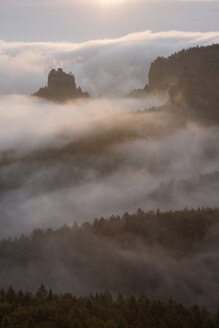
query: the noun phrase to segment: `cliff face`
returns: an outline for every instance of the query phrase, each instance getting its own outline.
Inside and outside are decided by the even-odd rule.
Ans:
[[[149,74],[149,86],[152,91],[168,91],[169,93],[170,104],[183,107],[190,110],[190,115],[193,116],[199,114],[203,119],[219,121],[219,44],[205,47],[198,47],[180,51],[179,53],[176,53],[167,58],[159,57],[152,63]]]
[[[179,52],[174,54],[167,58],[162,57],[158,57],[151,65],[149,73],[149,82],[150,88],[158,90],[169,90],[173,86],[185,81],[187,82],[195,82],[201,78],[201,82],[209,82],[209,81],[218,83],[219,63],[219,44],[205,47],[199,47],[191,48],[187,50],[183,49],[183,50]],[[208,83],[204,84],[208,86]]]
[[[74,75],[65,73],[61,68],[57,69],[58,70],[52,69],[50,72],[48,76],[48,83],[46,87],[38,89],[40,90],[33,95],[40,97],[45,98],[49,100],[59,101],[63,101],[72,99],[81,98],[86,98],[90,96],[87,92],[83,92],[80,87],[78,88],[77,88]]]
[[[168,108],[174,110],[181,110],[181,113],[187,117],[195,118],[206,122],[209,121],[219,123],[219,44],[205,47],[197,47],[186,50],[185,49],[166,58],[162,57],[158,57],[151,65],[149,72],[149,83],[145,85],[144,89],[133,90],[130,94],[130,96],[138,97],[145,96],[149,93],[169,92],[169,99]]]

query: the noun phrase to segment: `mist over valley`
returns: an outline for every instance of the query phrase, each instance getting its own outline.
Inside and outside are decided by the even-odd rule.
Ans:
[[[207,307],[214,314],[218,306],[218,239],[219,137],[218,124],[219,48],[216,44],[185,49],[170,56],[154,58],[143,83],[131,88],[128,80],[124,79],[122,90],[118,82],[118,92],[113,92],[109,85],[117,86],[118,81],[113,78],[107,85],[106,94],[95,85],[95,93],[89,86],[89,69],[87,83],[81,85],[72,73],[67,73],[61,68],[49,71],[48,83],[40,84],[28,95],[7,93],[0,96],[0,274],[1,287],[7,289],[10,284],[19,289],[34,291],[42,283],[58,293],[69,292],[78,297],[107,290],[115,297],[119,293],[128,296],[131,292],[139,297],[143,294],[166,302],[170,298],[187,306],[194,304]]]

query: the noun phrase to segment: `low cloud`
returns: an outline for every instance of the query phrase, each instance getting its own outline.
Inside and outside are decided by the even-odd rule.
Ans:
[[[205,127],[194,121],[183,122],[168,112],[156,112],[134,113],[132,111],[150,106],[152,102],[162,103],[163,98],[150,99],[92,99],[66,103],[66,105],[56,104],[35,98],[15,96],[0,96],[0,120],[1,140],[0,177],[1,237],[32,230],[37,227],[56,227],[76,221],[92,220],[96,217],[135,211],[140,207],[144,209],[163,209],[206,206],[217,206],[217,197],[219,162],[218,142],[219,138],[217,127],[213,126]]]
[[[154,33],[150,31],[134,33],[120,38],[113,39],[95,40],[82,43],[73,43],[63,42],[59,43],[45,42],[10,42],[0,41],[0,72],[1,76],[0,85],[0,94],[17,93],[30,94],[46,84],[48,71],[52,68],[61,66],[67,71],[71,71],[75,74],[77,82],[83,89],[89,91],[93,96],[106,95],[115,95],[120,96],[126,94],[133,89],[144,86],[147,81],[147,76],[150,64],[157,56],[167,56],[184,48],[200,45],[206,45],[219,42],[219,32],[189,32],[171,31]]]

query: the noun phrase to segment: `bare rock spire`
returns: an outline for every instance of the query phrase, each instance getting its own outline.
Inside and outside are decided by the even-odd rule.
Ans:
[[[88,92],[83,92],[80,87],[78,88],[77,88],[74,75],[70,73],[69,74],[64,72],[62,68],[58,68],[57,70],[53,69],[49,72],[48,77],[48,83],[46,87],[42,88],[41,88],[33,95],[39,97],[49,99],[47,100],[59,101],[63,101],[80,98],[88,98],[89,96]]]

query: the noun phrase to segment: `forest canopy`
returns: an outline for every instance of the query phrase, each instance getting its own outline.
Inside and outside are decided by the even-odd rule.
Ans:
[[[17,292],[11,287],[6,291],[0,289],[0,328],[61,328],[127,328],[125,327],[134,328],[150,327],[157,328],[174,328],[179,327],[192,328],[196,327],[201,328],[216,328],[219,324],[219,311],[214,315],[210,315],[205,308],[201,308],[196,305],[190,307],[186,307],[181,304],[172,301],[164,302],[157,300],[151,300],[144,296],[136,298],[133,294],[126,297],[119,295],[115,298],[107,291],[84,297],[77,298],[69,293],[57,295],[50,288],[49,292],[42,283],[35,293],[19,291]]]
[[[76,222],[72,227],[64,226],[57,230],[47,229],[36,229],[29,235],[22,235],[18,237],[0,240],[0,272],[1,286],[7,288],[11,284],[18,289],[33,290],[43,283],[57,292],[63,292],[68,291],[77,296],[87,295],[99,291],[108,290],[115,296],[119,291],[125,295],[132,293],[161,299],[165,301],[170,298],[188,305],[194,303],[207,306],[211,309],[216,309],[218,304],[217,281],[217,260],[219,249],[219,210],[210,208],[193,210],[185,208],[184,210],[163,212],[159,210],[145,212],[140,209],[134,214],[126,213],[122,216],[112,216],[108,219],[95,219],[93,223],[87,222],[79,226]]]

